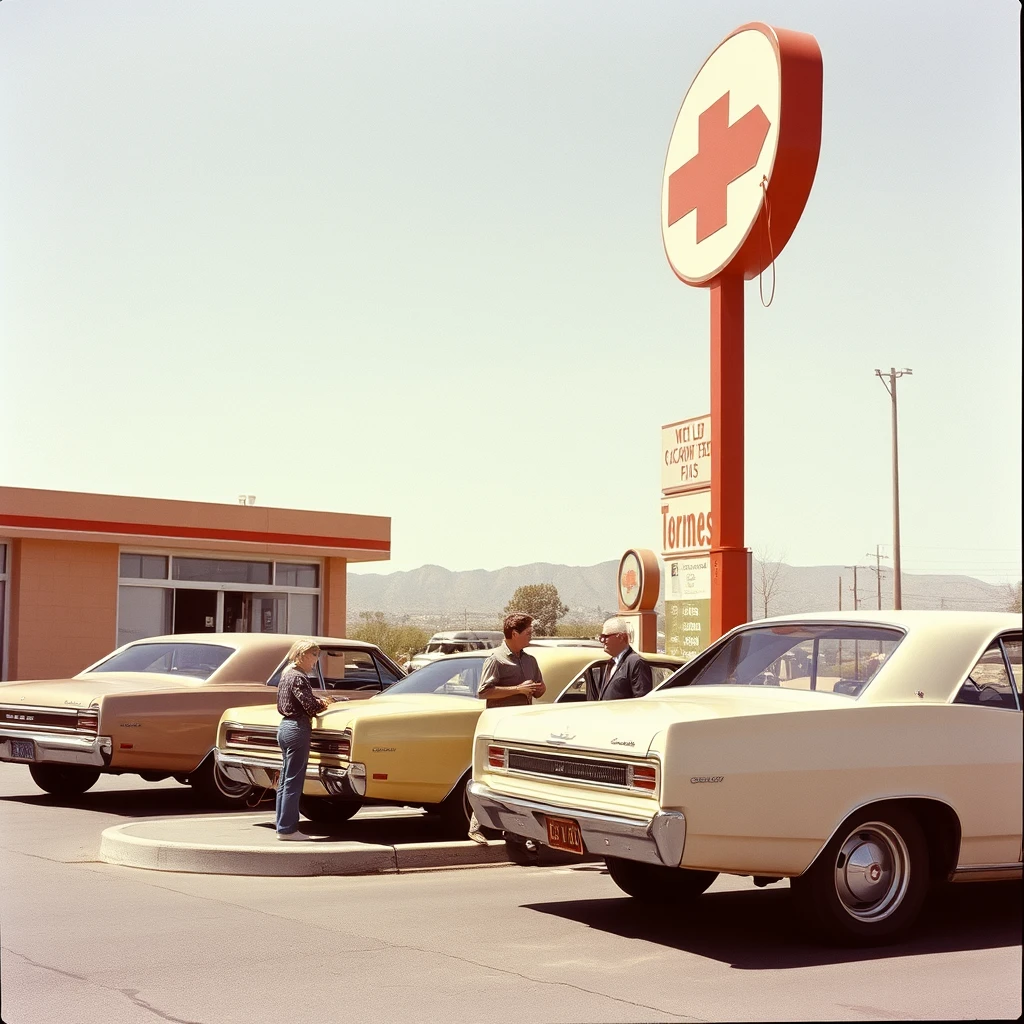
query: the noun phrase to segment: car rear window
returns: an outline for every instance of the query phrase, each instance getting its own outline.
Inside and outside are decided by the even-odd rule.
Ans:
[[[105,673],[120,672],[165,674],[178,674],[205,680],[234,652],[234,648],[218,645],[194,643],[138,643],[112,655],[88,671]]]
[[[856,697],[867,687],[903,638],[902,630],[878,626],[845,624],[799,623],[743,630],[723,645],[712,649],[683,668],[663,688],[688,685],[750,685],[830,692]]]

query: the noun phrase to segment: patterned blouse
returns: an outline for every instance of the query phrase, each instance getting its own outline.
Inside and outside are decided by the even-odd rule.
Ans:
[[[277,710],[283,717],[312,717],[324,709],[325,701],[313,693],[309,677],[292,665],[283,670],[277,689]]]

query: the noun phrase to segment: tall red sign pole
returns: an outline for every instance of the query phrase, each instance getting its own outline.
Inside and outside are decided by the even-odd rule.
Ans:
[[[821,139],[822,59],[816,40],[810,35],[753,22],[732,32],[714,51],[698,73],[684,99],[669,144],[662,189],[662,234],[667,258],[677,276],[687,284],[711,289],[711,639],[746,620],[748,604],[747,552],[744,537],[744,282],[765,272],[789,240],[805,206],[816,171]]]

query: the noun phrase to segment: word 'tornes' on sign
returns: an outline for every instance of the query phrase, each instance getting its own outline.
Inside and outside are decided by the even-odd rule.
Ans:
[[[711,418],[709,414],[663,425],[661,429],[661,487],[663,495],[689,490],[708,488],[711,483]]]
[[[711,489],[705,489],[662,497],[660,504],[662,535],[662,557],[669,558],[711,551],[712,544]]]
[[[714,50],[693,81],[683,101],[669,143],[662,185],[662,234],[666,255],[675,274],[688,285],[707,286],[724,273],[751,279],[766,269],[787,243],[803,211],[816,173],[821,137],[822,91],[822,56],[814,36],[754,22],[736,29]]]

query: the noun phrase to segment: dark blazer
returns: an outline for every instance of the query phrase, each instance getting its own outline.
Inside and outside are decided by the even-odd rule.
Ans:
[[[610,675],[606,675],[600,687],[599,700],[610,700],[640,697],[652,690],[652,674],[650,666],[632,649],[628,648],[616,671]]]

